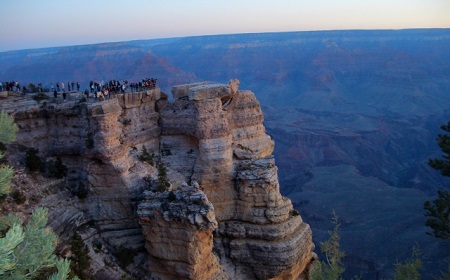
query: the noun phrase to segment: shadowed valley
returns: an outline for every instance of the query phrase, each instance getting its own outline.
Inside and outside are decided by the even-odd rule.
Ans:
[[[440,270],[445,271],[450,260],[450,244],[426,235],[423,201],[433,197],[438,189],[450,188],[450,181],[428,166],[427,159],[441,155],[435,139],[440,132],[439,127],[450,119],[450,29],[431,29],[425,30],[300,32],[209,36],[155,40],[8,52],[0,53],[0,76],[2,80],[17,80],[23,83],[45,83],[76,80],[80,81],[84,90],[90,80],[115,79],[135,81],[154,76],[162,90],[168,92],[173,85],[206,80],[223,82],[237,77],[241,83],[240,87],[255,91],[265,117],[264,124],[275,142],[275,158],[279,171],[281,192],[290,198],[306,222],[310,224],[316,245],[325,239],[332,226],[330,222],[331,213],[334,209],[342,221],[341,244],[346,254],[347,278],[360,274],[363,279],[385,279],[392,276],[394,262],[410,257],[412,247],[416,244],[421,248],[424,265],[424,279],[429,279]]]

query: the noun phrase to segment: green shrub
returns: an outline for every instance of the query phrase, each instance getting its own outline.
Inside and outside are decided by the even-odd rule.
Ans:
[[[40,102],[42,100],[49,99],[49,98],[45,93],[39,92],[41,93],[38,93],[33,96],[33,100],[38,101],[36,102]]]
[[[168,196],[169,202],[171,202],[175,200],[176,200],[176,196],[173,191],[170,191]]]
[[[161,191],[165,191],[169,188],[170,184],[167,178],[167,170],[163,163],[161,162],[159,162],[157,166],[158,170],[158,183],[159,181],[158,189],[156,190],[163,192]]]
[[[90,260],[88,256],[88,248],[84,243],[80,235],[76,231],[74,235],[70,240],[71,250],[72,254],[70,266],[71,269],[70,276],[73,277],[76,275],[81,279],[91,279],[87,272],[90,267]]]
[[[127,126],[131,124],[131,119],[126,119],[122,122],[124,126]]]
[[[48,279],[67,279],[70,268],[70,262],[66,259],[60,259],[55,255],[55,251],[57,243],[57,235],[50,230],[46,225],[48,220],[47,218],[48,210],[43,208],[36,208],[33,212],[31,217],[25,226],[17,214],[10,213],[8,216],[2,218],[0,222],[0,230],[6,230],[4,237],[1,238],[0,243],[1,259],[0,263],[1,279],[43,279],[39,276],[46,276],[52,271],[47,268],[56,268],[55,273]]]
[[[20,191],[19,190],[15,190],[10,194],[11,196],[14,200],[16,204],[20,205],[24,203],[25,203],[26,199],[25,195]]]
[[[45,167],[42,161],[37,154],[39,153],[39,150],[34,148],[28,148],[26,151],[26,155],[25,162],[26,166],[31,172],[38,171],[43,172],[45,169]]]
[[[341,277],[345,269],[342,263],[345,253],[340,250],[340,235],[339,230],[340,226],[337,215],[333,211],[332,216],[332,222],[334,225],[334,230],[329,232],[329,239],[324,242],[321,242],[321,250],[326,256],[326,261],[318,262],[316,266],[312,272],[311,271],[310,279],[315,280],[329,280],[342,279]]]
[[[196,205],[200,205],[201,206],[205,205],[204,201],[201,199],[196,199],[192,201],[194,202],[193,203]]]
[[[134,249],[124,247],[123,245],[120,245],[116,253],[116,256],[119,262],[119,265],[124,269],[133,262],[134,258],[137,254]]]
[[[403,263],[399,263],[399,262],[395,264],[395,271],[394,280],[420,280],[421,276],[419,272],[422,266],[422,263],[419,257],[419,251],[418,247],[415,246],[413,249],[412,256],[404,262]]]
[[[152,166],[154,166],[154,154],[150,155],[147,150],[144,144],[142,147],[142,151],[140,155],[138,157],[141,162],[146,162],[150,164]]]
[[[29,83],[28,86],[28,91],[31,93],[37,92],[38,90],[38,89],[33,83]]]
[[[244,146],[240,144],[238,144],[237,147],[243,150],[248,151],[253,154],[253,150],[248,147]]]
[[[83,199],[87,197],[88,195],[88,189],[86,185],[82,182],[80,182],[77,186],[72,189],[72,194],[76,196],[80,199]]]
[[[46,175],[51,178],[57,178],[59,179],[65,177],[67,174],[67,168],[62,162],[62,161],[60,157],[58,157],[57,156],[56,161],[51,161],[47,162],[46,167]]]
[[[0,152],[1,152],[4,151],[2,152],[6,151],[6,145],[2,142],[0,142]]]

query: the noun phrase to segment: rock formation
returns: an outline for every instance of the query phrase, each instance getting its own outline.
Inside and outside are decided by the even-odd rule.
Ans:
[[[310,229],[292,207],[291,201],[280,194],[277,171],[272,154],[275,142],[265,133],[262,110],[253,92],[238,90],[239,81],[233,79],[229,84],[201,83],[177,86],[172,89],[174,102],[170,102],[158,88],[137,93],[118,94],[115,98],[99,102],[50,102],[38,104],[34,101],[3,102],[0,108],[11,112],[20,128],[16,141],[26,147],[37,147],[42,158],[60,157],[69,170],[64,185],[72,193],[85,187],[89,193],[85,199],[69,198],[65,206],[55,207],[56,201],[43,200],[51,210],[51,226],[63,235],[74,229],[81,230],[85,242],[91,244],[90,258],[97,260],[91,272],[98,277],[118,278],[118,274],[96,255],[99,241],[112,250],[120,245],[137,250],[145,245],[147,252],[140,269],[147,268],[147,274],[133,274],[137,278],[168,279],[294,279],[300,276],[311,261],[313,246]],[[152,162],[137,160],[147,150]]]

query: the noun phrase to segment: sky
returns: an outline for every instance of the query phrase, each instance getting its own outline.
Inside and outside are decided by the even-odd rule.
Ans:
[[[58,46],[79,45],[107,42],[220,34],[323,30],[364,29],[446,28],[450,28],[450,0],[280,0],[276,1],[260,0],[0,0],[0,51]]]

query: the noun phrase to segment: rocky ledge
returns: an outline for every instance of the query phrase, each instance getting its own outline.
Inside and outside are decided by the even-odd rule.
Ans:
[[[7,97],[0,107],[13,115],[20,129],[16,139],[22,148],[38,148],[40,157],[47,160],[59,157],[68,169],[67,177],[58,183],[62,191],[43,200],[39,203],[50,208],[50,225],[67,240],[74,230],[78,231],[90,249],[92,275],[98,279],[116,279],[125,273],[138,279],[286,279],[307,278],[305,272],[313,257],[313,246],[310,228],[301,218],[289,199],[280,195],[277,169],[273,156],[274,141],[265,132],[260,105],[252,91],[238,89],[239,81],[233,79],[229,84],[199,83],[173,87],[173,103],[157,89],[136,93],[119,94],[110,100],[81,102],[77,100],[40,102],[22,98],[11,99]],[[119,268],[112,265],[113,259],[105,257],[106,251],[114,251],[121,246],[141,252],[131,266]],[[81,190],[85,192],[86,197],[72,196]]]

